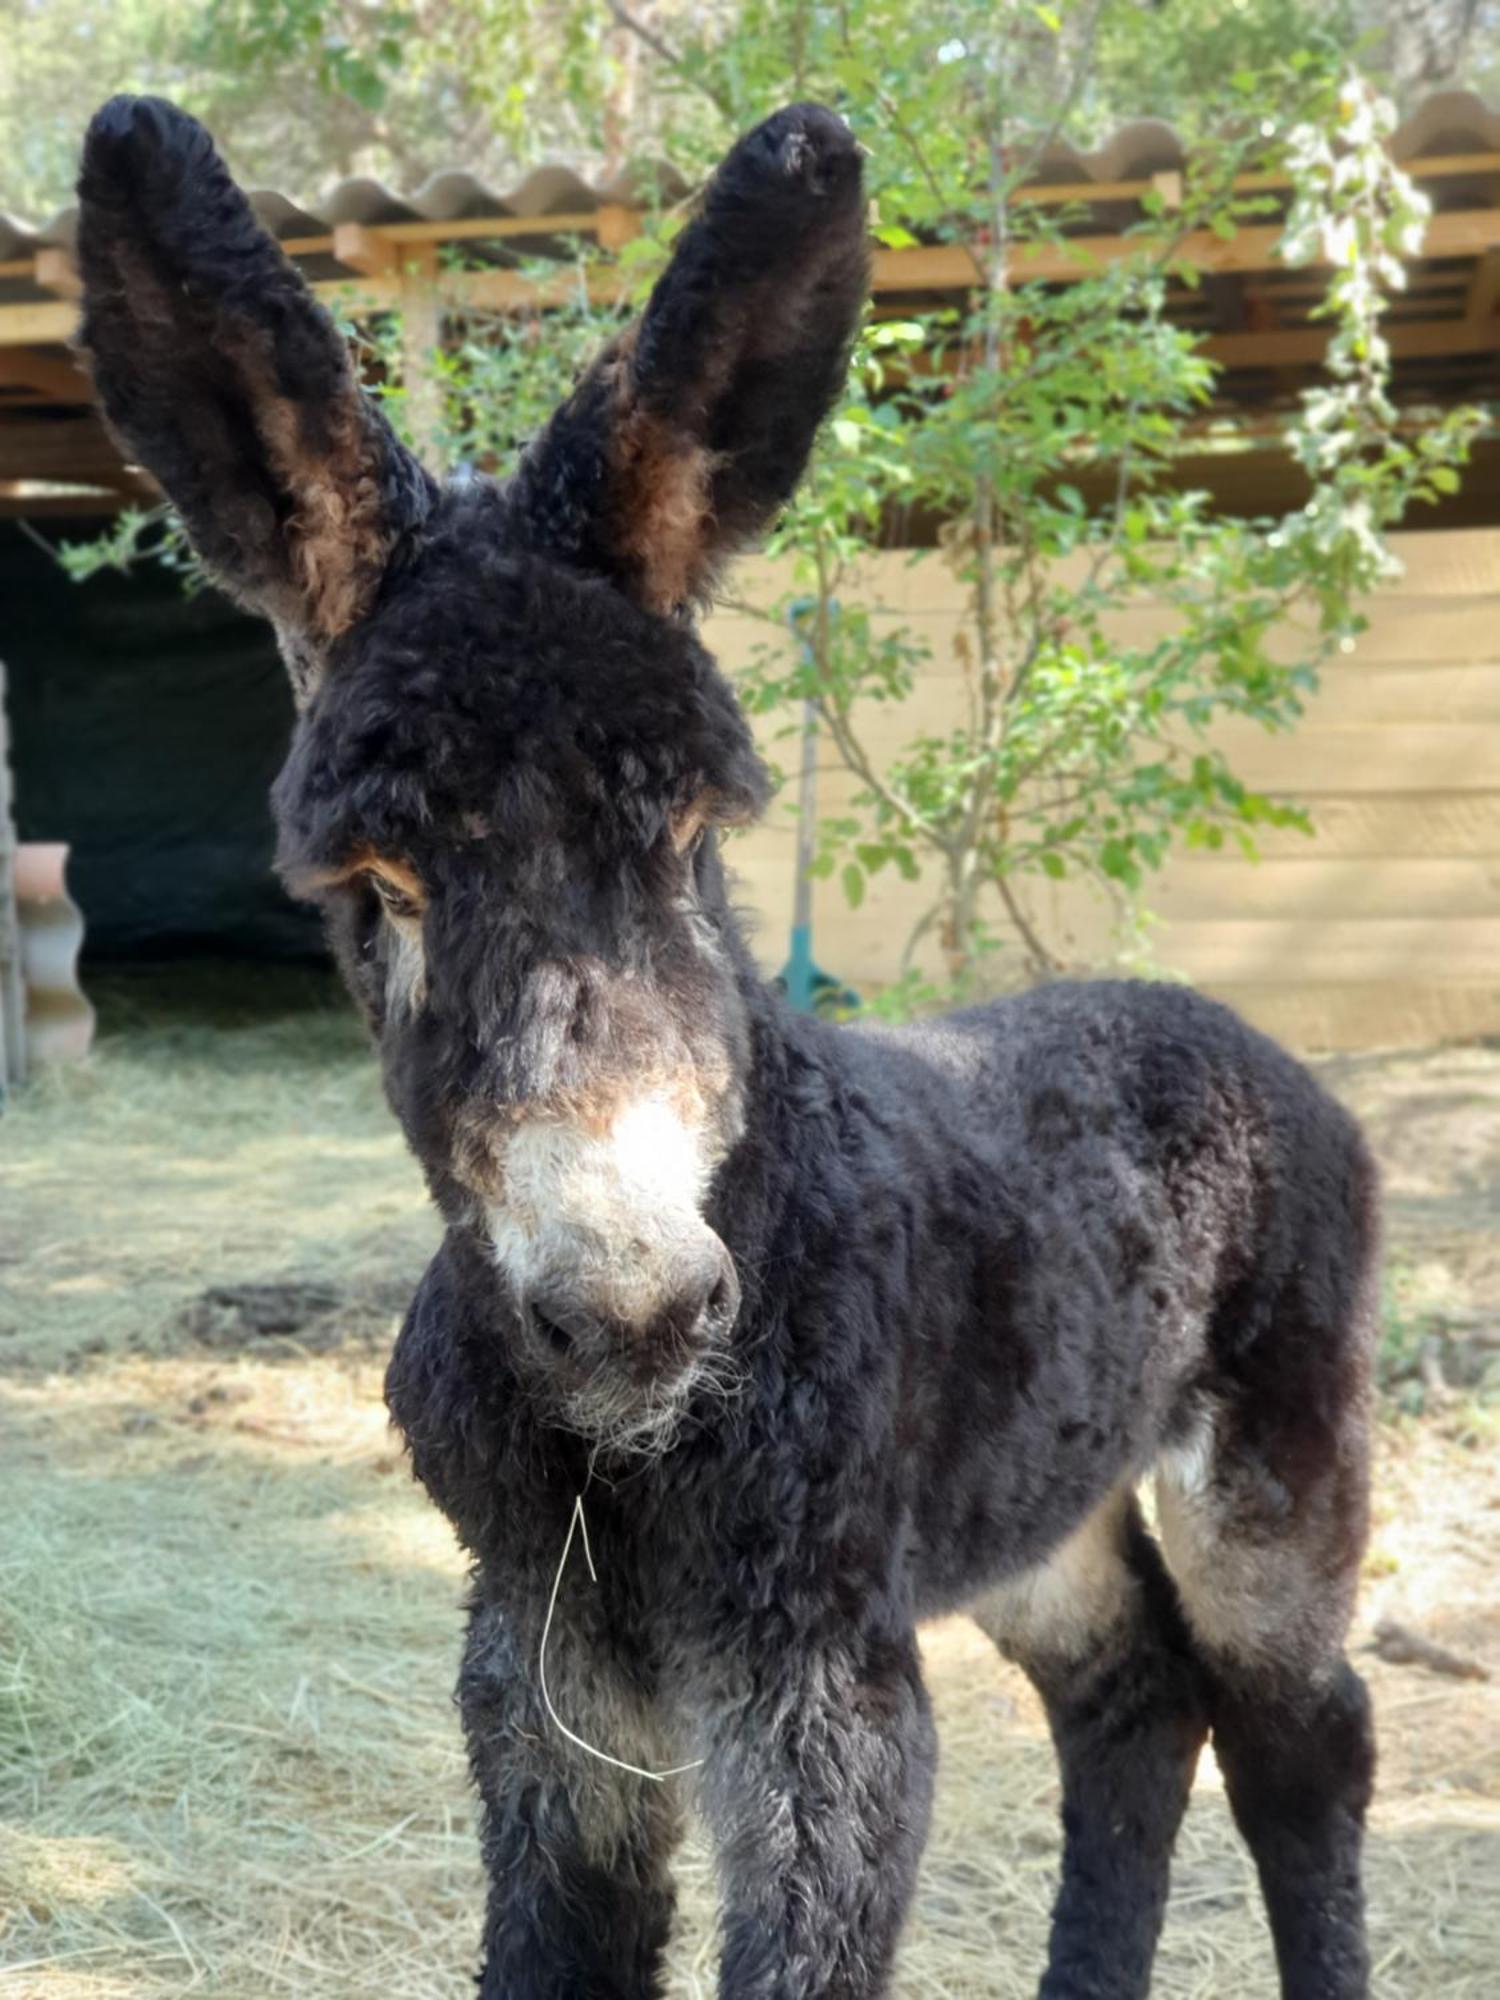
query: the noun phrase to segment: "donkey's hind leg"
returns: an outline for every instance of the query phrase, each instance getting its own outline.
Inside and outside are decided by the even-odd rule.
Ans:
[[[973,1610],[979,1623],[1032,1680],[1042,1697],[1061,1768],[1064,1852],[1042,2000],[1141,2000],[1147,1993],[1167,1893],[1171,1852],[1208,1726],[1203,1693],[1172,1583],[1140,1519],[1133,1496],[1122,1490],[1091,1518],[1042,1567],[988,1594]]]
[[[1249,1439],[1224,1410],[1206,1415],[1194,1445],[1165,1461],[1157,1481],[1163,1545],[1207,1679],[1214,1745],[1233,1813],[1256,1862],[1275,1943],[1284,2000],[1364,2000],[1369,1979],[1360,1876],[1363,1823],[1372,1788],[1376,1752],[1368,1696],[1343,1651],[1365,1539],[1366,1477],[1363,1400],[1357,1399],[1316,1452],[1294,1431]]]

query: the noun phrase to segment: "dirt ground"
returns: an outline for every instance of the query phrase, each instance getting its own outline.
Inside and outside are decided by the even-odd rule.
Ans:
[[[42,1079],[0,1123],[0,1996],[42,2000],[272,2000],[279,1994],[454,2000],[469,1992],[480,1902],[470,1803],[451,1700],[463,1570],[445,1526],[412,1485],[383,1422],[379,1375],[401,1301],[435,1238],[417,1176],[390,1125],[357,1033],[319,983],[236,975],[215,984],[118,982],[106,991],[106,1032],[91,1064]],[[1490,2000],[1500,1989],[1500,1436],[1493,1410],[1500,1351],[1500,1048],[1469,1048],[1327,1062],[1327,1079],[1368,1121],[1389,1186],[1388,1362],[1376,1525],[1356,1646],[1377,1700],[1384,1767],[1369,1853],[1372,1926],[1381,2000]],[[1035,1991],[1057,1854],[1055,1771],[1030,1691],[963,1620],[934,1627],[925,1645],[944,1749],[935,1825],[896,1989],[902,2000],[1016,2000]],[[1263,1920],[1208,1757],[1182,1839],[1156,1992],[1173,2000],[1269,2000],[1274,1991]],[[682,1857],[683,1914],[670,1989],[675,2000],[713,1993],[711,1871],[698,1844]],[[1390,1619],[1497,1676],[1464,1680],[1369,1652],[1375,1623]]]

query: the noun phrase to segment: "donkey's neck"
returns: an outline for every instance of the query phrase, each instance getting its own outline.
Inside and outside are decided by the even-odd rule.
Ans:
[[[817,1172],[820,1127],[826,1131],[825,1111],[838,1093],[842,1067],[842,1033],[814,1017],[794,1012],[782,994],[762,975],[733,916],[725,922],[725,939],[733,959],[736,983],[749,1025],[749,1057],[741,1079],[744,1131],[715,1180],[714,1223],[746,1279],[748,1304],[753,1270],[770,1253],[788,1207],[796,1201],[807,1174]]]

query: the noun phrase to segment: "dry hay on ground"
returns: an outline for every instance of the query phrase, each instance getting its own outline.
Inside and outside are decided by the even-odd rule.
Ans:
[[[296,1011],[213,1030],[153,1022],[107,1038],[93,1066],[33,1093],[0,1133],[7,1197],[0,1255],[0,1995],[6,2000],[235,2000],[456,1999],[467,1994],[480,1897],[470,1801],[451,1703],[463,1572],[444,1525],[410,1484],[381,1421],[378,1356],[366,1344],[374,1300],[418,1268],[432,1235],[414,1171],[387,1123],[367,1060],[339,1016]],[[958,1619],[931,1631],[926,1649],[944,1749],[935,1825],[897,1987],[901,2000],[1011,2000],[1034,1993],[1056,1863],[1055,1770],[1030,1690]],[[1370,1851],[1372,1916],[1381,2000],[1481,2000],[1497,1991],[1500,1925],[1500,1681],[1456,1682],[1364,1657],[1379,1707],[1385,1767]],[[1478,1315],[1500,1176],[1500,1054],[1462,1050],[1363,1066],[1334,1080],[1367,1108],[1390,1161],[1402,1310]],[[1500,1475],[1489,1421],[1468,1402],[1430,1420],[1387,1427],[1361,1639],[1386,1614],[1500,1670]],[[1271,2000],[1270,1958],[1250,1874],[1208,1759],[1184,1830],[1156,1993],[1166,2000]],[[273,1281],[329,1283],[349,1299],[357,1339],[300,1346],[297,1331],[206,1347],[182,1317],[206,1291]],[[681,1861],[684,1913],[670,1992],[703,2000],[713,1992],[710,1869],[697,1845]]]

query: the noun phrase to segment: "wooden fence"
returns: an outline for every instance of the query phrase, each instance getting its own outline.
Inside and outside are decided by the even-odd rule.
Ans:
[[[1406,573],[1369,603],[1370,628],[1351,653],[1330,666],[1301,726],[1285,737],[1232,723],[1218,737],[1248,784],[1307,807],[1316,835],[1268,831],[1255,862],[1234,851],[1176,855],[1146,893],[1155,916],[1145,968],[1185,977],[1229,1001],[1270,1031],[1303,1048],[1359,1048],[1500,1033],[1500,530],[1408,534],[1395,539]],[[951,644],[961,616],[961,590],[939,555],[875,557],[862,593],[932,648],[916,693],[906,707],[873,711],[866,737],[877,756],[889,756],[915,729],[940,728],[957,715],[964,680]],[[816,884],[814,950],[824,968],[866,991],[895,977],[904,944],[931,891],[884,871],[872,881],[862,907],[851,911],[836,880]],[[794,873],[793,818],[780,801],[765,824],[733,845],[743,901],[757,914],[759,951],[771,970],[784,958]],[[1108,907],[1071,884],[1028,887],[1028,901],[1047,938],[1073,964],[1105,967],[1120,956]],[[733,671],[769,633],[747,614],[724,609],[709,622],[706,638]],[[748,564],[735,581],[740,598],[769,604],[785,586],[785,573],[766,561]],[[839,812],[855,788],[825,742],[820,763],[820,812]],[[761,729],[768,755],[790,771],[797,748],[778,717]],[[1145,606],[1122,615],[1121,628],[1136,640],[1160,629],[1160,616]]]

